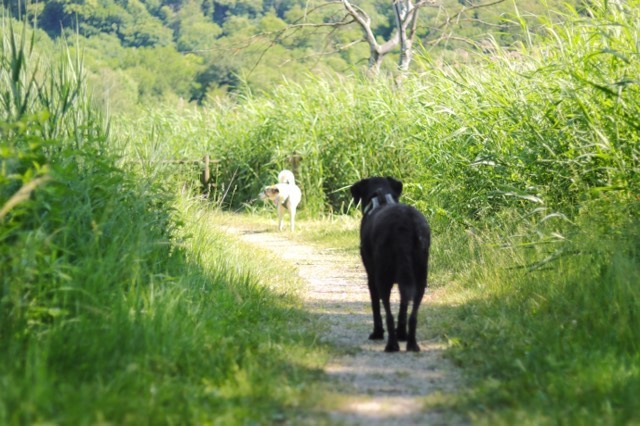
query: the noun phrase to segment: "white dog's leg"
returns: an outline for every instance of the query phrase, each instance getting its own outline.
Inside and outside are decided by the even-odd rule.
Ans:
[[[279,231],[282,231],[283,229],[283,221],[285,209],[283,206],[279,205],[278,208],[279,229]]]
[[[289,210],[290,218],[290,230],[293,232],[295,230],[295,226],[294,223],[296,211],[296,207],[292,206],[291,206]]]

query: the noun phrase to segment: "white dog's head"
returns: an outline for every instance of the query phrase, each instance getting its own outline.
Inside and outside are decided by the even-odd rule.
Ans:
[[[278,197],[279,193],[279,189],[276,185],[272,185],[264,188],[264,190],[260,192],[259,196],[261,200],[265,201],[265,202],[269,199],[275,203]]]

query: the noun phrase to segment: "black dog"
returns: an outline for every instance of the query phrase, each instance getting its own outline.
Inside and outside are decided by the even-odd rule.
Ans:
[[[361,247],[361,255],[367,274],[373,314],[374,330],[368,339],[384,339],[384,331],[380,311],[380,299],[385,308],[388,338],[385,352],[399,351],[398,340],[407,340],[407,351],[420,351],[416,338],[417,314],[427,284],[428,262],[430,243],[430,228],[424,216],[415,208],[398,202],[402,191],[402,183],[390,177],[373,177],[356,182],[350,190],[356,204],[360,201],[363,211],[363,216],[360,229]],[[394,328],[394,320],[390,307],[390,294],[394,283],[398,284],[400,295],[400,306],[397,329]],[[409,318],[407,335],[407,312],[409,300],[413,302],[411,314]]]

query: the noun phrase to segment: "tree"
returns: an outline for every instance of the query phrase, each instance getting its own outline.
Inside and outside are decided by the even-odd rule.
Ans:
[[[204,15],[200,7],[200,3],[194,0],[190,0],[188,3],[184,4],[174,16],[173,26],[175,27],[176,39],[177,48],[181,51],[186,52],[192,52],[210,48],[221,34],[222,30],[218,25]]]
[[[355,6],[348,0],[341,0],[346,11],[361,28],[364,34],[364,38],[370,47],[369,74],[378,75],[382,61],[386,55],[398,48],[399,52],[398,70],[402,74],[408,71],[413,53],[413,43],[416,33],[420,8],[426,7],[443,8],[442,4],[435,0],[420,0],[415,3],[411,0],[392,0],[395,20],[395,30],[389,39],[380,45],[371,27],[371,20],[364,10]],[[505,0],[495,0],[486,3],[464,6],[451,17],[447,18],[442,26],[448,25],[461,15],[471,10],[494,5],[502,2]]]
[[[400,50],[399,69],[403,72],[408,69],[412,54],[412,44],[416,28],[418,16],[418,12],[420,8],[428,5],[436,5],[430,0],[420,0],[415,4],[410,0],[393,0],[393,9],[396,22],[396,26],[395,30],[390,38],[381,44],[379,42],[371,27],[371,19],[365,11],[351,3],[350,0],[341,0],[342,3],[349,16],[361,27],[364,35],[364,40],[368,43],[370,53],[368,65],[369,74],[378,75],[383,58],[400,45]]]
[[[272,33],[272,43],[267,49],[287,38],[289,33],[304,28],[311,28],[315,29],[325,27],[330,29],[329,35],[333,35],[337,30],[350,26],[355,23],[361,30],[362,38],[337,46],[334,52],[352,47],[361,42],[366,42],[369,48],[368,73],[371,77],[379,74],[383,61],[387,55],[393,52],[399,52],[398,69],[401,75],[408,71],[413,55],[413,44],[417,34],[420,9],[427,7],[439,9],[444,19],[431,34],[438,42],[444,39],[442,35],[446,27],[460,22],[460,17],[471,11],[502,3],[506,0],[488,0],[483,3],[465,1],[463,6],[452,13],[444,5],[444,0],[419,0],[415,2],[411,0],[391,0],[393,19],[392,29],[387,35],[386,40],[379,30],[385,23],[374,25],[370,12],[348,0],[337,0],[327,2],[306,11],[304,15],[282,30]],[[339,4],[346,13],[337,19],[335,14],[320,14],[320,10]],[[312,21],[312,14],[320,15],[320,21]]]

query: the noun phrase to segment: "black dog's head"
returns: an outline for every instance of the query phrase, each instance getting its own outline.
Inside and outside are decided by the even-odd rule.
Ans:
[[[403,188],[403,183],[391,177],[373,177],[361,180],[353,185],[350,188],[355,204],[361,203],[361,207],[364,211],[374,198],[378,198],[382,200],[389,194],[395,202],[398,202]]]

